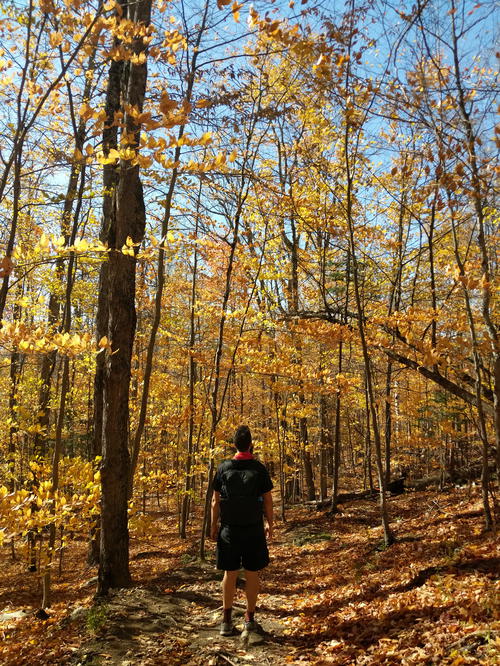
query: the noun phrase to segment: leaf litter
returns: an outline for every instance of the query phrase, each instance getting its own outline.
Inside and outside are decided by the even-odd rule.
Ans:
[[[267,633],[244,644],[239,635],[243,624],[244,602],[243,584],[238,586],[234,614],[236,635],[222,638],[218,632],[221,612],[220,573],[215,570],[213,548],[204,563],[197,559],[197,533],[183,541],[177,535],[175,515],[154,514],[153,535],[131,545],[131,567],[135,587],[115,591],[103,601],[94,601],[95,569],[86,566],[86,544],[82,541],[70,544],[60,578],[54,577],[54,602],[45,621],[34,618],[41,592],[37,573],[28,573],[20,562],[12,561],[8,549],[4,547],[4,565],[0,573],[0,663],[10,666],[46,664],[91,665],[154,665],[300,664],[335,665],[416,664],[492,664],[500,662],[500,609],[499,596],[500,548],[494,535],[483,533],[479,497],[471,497],[462,488],[443,493],[415,492],[391,500],[391,513],[398,541],[388,549],[380,549],[381,532],[375,504],[367,500],[347,502],[334,517],[302,506],[289,510],[286,527],[278,527],[270,566],[263,574],[258,616]]]

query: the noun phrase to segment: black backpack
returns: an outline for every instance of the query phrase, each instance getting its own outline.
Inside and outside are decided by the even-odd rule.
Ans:
[[[222,524],[235,525],[250,525],[262,522],[263,516],[262,481],[262,465],[256,460],[230,460],[221,464],[218,473],[221,484],[220,515]]]

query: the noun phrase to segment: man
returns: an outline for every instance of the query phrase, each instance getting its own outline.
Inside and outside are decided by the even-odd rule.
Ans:
[[[254,619],[256,605],[259,588],[259,572],[269,564],[269,556],[266,539],[272,540],[273,524],[273,508],[271,492],[273,485],[268,472],[264,465],[254,458],[251,433],[248,425],[238,427],[234,436],[234,442],[237,452],[233,459],[222,462],[219,466],[213,482],[212,519],[211,538],[217,541],[217,568],[225,571],[222,584],[223,598],[223,619],[220,630],[220,635],[227,636],[233,634],[232,609],[239,569],[244,568],[246,583],[245,591],[246,597],[245,632],[258,631],[262,628]],[[268,523],[264,527],[264,515]],[[220,530],[217,524],[220,516]]]

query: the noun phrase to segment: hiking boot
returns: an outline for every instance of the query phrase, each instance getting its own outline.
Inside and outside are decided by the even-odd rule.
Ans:
[[[220,632],[219,632],[221,636],[231,636],[233,633],[233,627],[232,623],[228,622],[222,622],[220,626]]]
[[[241,640],[245,646],[251,646],[258,645],[265,642],[265,632],[260,624],[254,620],[250,620],[252,621],[244,622],[244,628],[241,634]]]
[[[244,623],[244,629],[243,631],[247,633],[251,632],[260,634],[264,633],[263,627],[257,622],[255,620],[251,620],[249,621]]]

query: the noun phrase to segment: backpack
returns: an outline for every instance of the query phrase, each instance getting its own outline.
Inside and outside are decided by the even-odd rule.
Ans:
[[[256,461],[231,461],[224,462],[219,468],[218,473],[221,487],[220,512],[221,523],[229,525],[252,525],[262,523],[263,515],[262,482],[262,475],[261,464]]]

